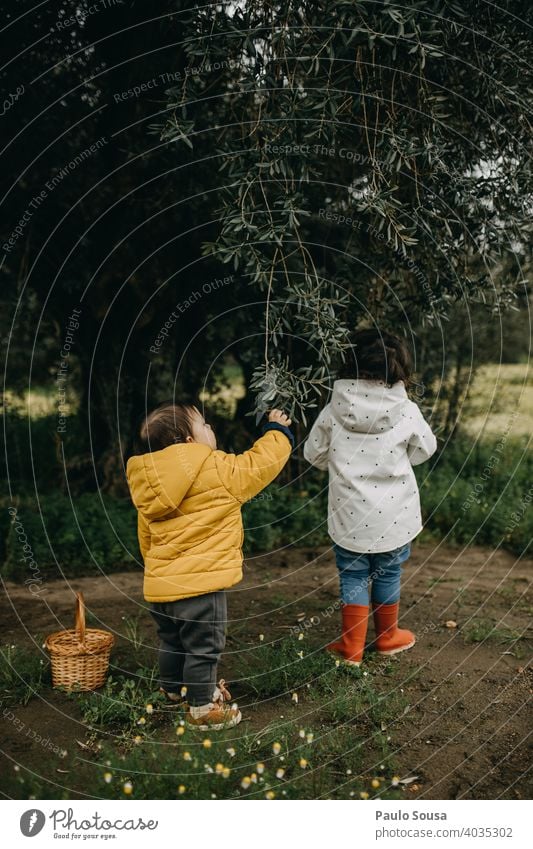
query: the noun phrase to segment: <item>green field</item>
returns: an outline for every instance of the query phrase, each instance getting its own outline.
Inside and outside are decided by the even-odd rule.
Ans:
[[[507,432],[510,437],[529,436],[533,431],[533,371],[528,364],[491,364],[480,367],[467,391],[461,423],[464,430],[473,436],[481,438],[500,435]]]
[[[496,436],[507,430],[510,436],[530,435],[533,431],[533,371],[527,363],[514,364],[488,364],[480,367],[468,382],[460,414],[460,427],[473,436]],[[212,402],[230,417],[234,417],[237,403],[245,394],[245,385],[241,369],[235,364],[228,364],[224,370],[220,386],[213,392],[202,391],[199,398],[207,404]],[[37,388],[19,395],[9,390],[5,394],[5,403],[8,410],[36,419],[54,415],[56,398],[53,391]],[[77,398],[72,394],[68,401],[72,415],[78,408]],[[439,386],[436,390],[437,402],[439,397]]]

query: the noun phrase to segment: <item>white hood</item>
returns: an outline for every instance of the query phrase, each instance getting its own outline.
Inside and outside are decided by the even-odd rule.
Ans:
[[[412,467],[426,461],[438,447],[435,437],[417,405],[408,398],[404,384],[400,381],[390,387],[383,382],[347,379],[335,381],[331,399],[318,416],[304,445],[304,456],[313,465],[329,472],[328,529],[331,539],[340,546],[355,552],[377,553],[391,551],[413,539],[422,530],[422,520],[417,482]]]
[[[335,381],[331,401],[331,412],[336,421],[347,430],[356,433],[384,433],[398,424],[409,402],[404,384],[401,380],[390,387],[384,383],[375,381],[345,379]]]

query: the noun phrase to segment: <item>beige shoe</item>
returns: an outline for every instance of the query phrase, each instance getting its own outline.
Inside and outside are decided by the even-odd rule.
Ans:
[[[230,707],[220,702],[212,703],[210,710],[201,716],[196,718],[193,717],[189,708],[185,718],[188,726],[196,728],[202,731],[216,731],[234,727],[241,722],[242,715],[236,704]]]
[[[181,693],[166,691],[163,687],[159,687],[159,692],[164,695],[169,705],[175,705],[188,710],[189,705],[185,697],[186,689],[184,686]],[[225,686],[225,679],[220,679],[213,694],[213,703],[219,705],[231,701],[232,697],[230,693]]]
[[[213,697],[213,702],[216,704],[222,704],[225,702],[230,702],[232,699],[231,693],[227,689],[225,685],[225,679],[220,679],[215,690]]]

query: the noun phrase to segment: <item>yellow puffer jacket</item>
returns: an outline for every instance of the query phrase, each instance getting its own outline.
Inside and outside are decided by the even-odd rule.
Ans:
[[[278,474],[291,454],[291,442],[281,430],[270,429],[249,450],[240,455],[228,454],[199,443],[174,444],[162,450],[132,457],[128,460],[126,472],[132,499],[138,511],[138,529],[139,543],[145,566],[143,591],[145,600],[153,602],[170,601],[228,588],[242,580],[242,545],[244,537],[240,505],[264,489]]]

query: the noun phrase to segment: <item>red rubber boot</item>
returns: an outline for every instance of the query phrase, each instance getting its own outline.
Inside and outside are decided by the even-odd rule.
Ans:
[[[339,655],[349,665],[359,666],[363,657],[369,614],[369,606],[346,604],[342,608],[342,632],[341,639],[328,645],[326,649]]]
[[[389,605],[372,603],[376,638],[375,646],[378,654],[385,655],[392,655],[408,649],[415,645],[416,640],[415,636],[411,631],[398,628],[399,601]]]

